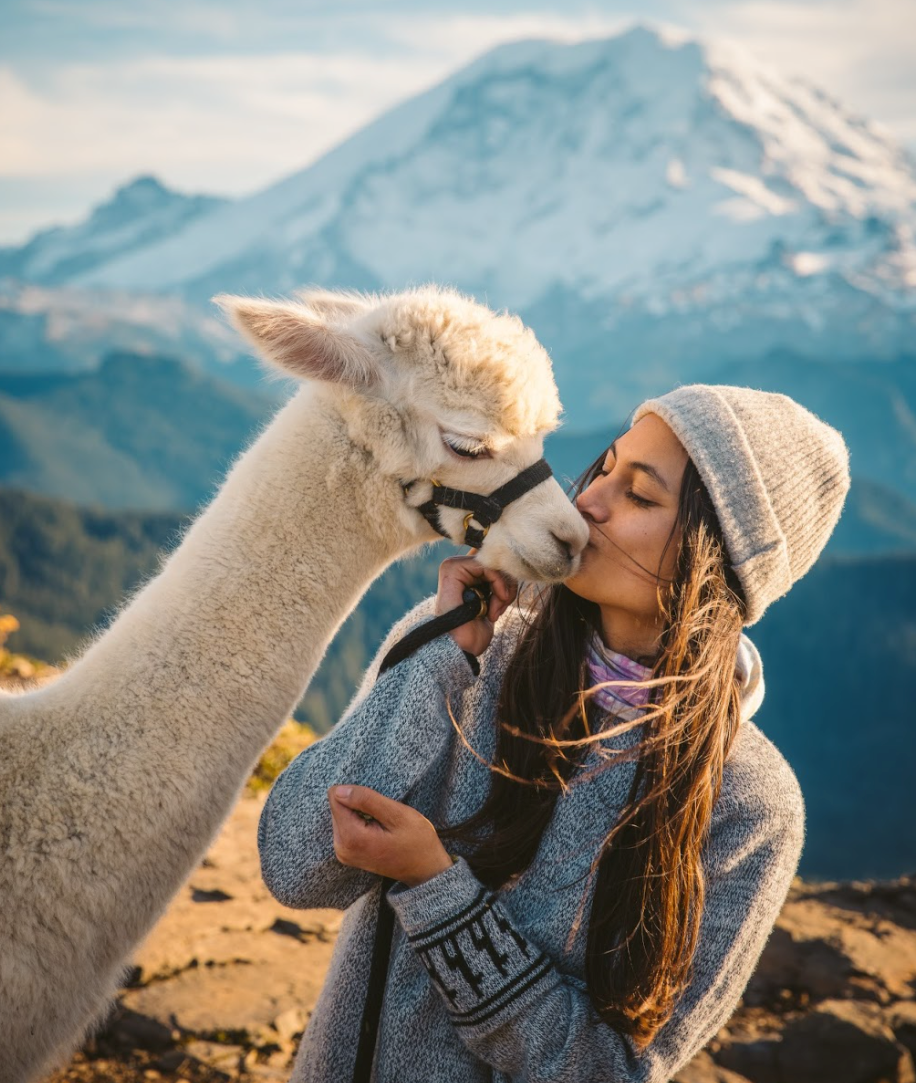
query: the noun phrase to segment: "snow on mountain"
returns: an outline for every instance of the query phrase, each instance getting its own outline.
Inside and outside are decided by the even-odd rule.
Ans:
[[[79,283],[151,290],[178,289],[200,295],[216,288],[285,290],[311,279],[394,286],[420,278],[447,280],[488,294],[515,308],[526,308],[553,288],[571,289],[584,299],[620,296],[670,306],[673,288],[728,294],[734,271],[747,272],[774,261],[798,279],[834,273],[876,292],[916,289],[916,175],[911,161],[876,126],[845,113],[838,104],[800,80],[787,79],[729,47],[638,27],[607,40],[580,43],[526,42],[500,47],[437,87],[389,113],[313,166],[249,199],[227,207],[143,252],[131,253],[78,276]]]
[[[911,347],[916,327],[916,166],[882,129],[848,111],[804,80],[783,76],[731,46],[638,25],[612,38],[573,44],[530,40],[497,48],[439,85],[390,111],[314,164],[253,196],[210,210],[142,247],[129,247],[67,273],[66,280],[84,290],[111,289],[176,294],[194,306],[223,291],[281,294],[307,283],[385,290],[427,280],[449,283],[521,313],[552,351],[570,423],[599,425],[640,393],[785,350],[816,359],[894,359]]]
[[[56,227],[39,232],[24,246],[17,248],[0,248],[0,277],[7,276],[50,285],[70,281],[113,259],[137,252],[179,231],[189,223],[225,205],[226,200],[206,195],[189,196],[167,188],[154,176],[141,176],[119,188],[109,201],[95,208],[86,220],[72,227]]]

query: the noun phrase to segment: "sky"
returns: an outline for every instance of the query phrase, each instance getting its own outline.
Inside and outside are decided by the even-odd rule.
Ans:
[[[603,0],[479,0],[469,3],[399,0],[195,0],[0,0],[4,30],[0,40],[0,244],[20,244],[40,228],[76,221],[133,176],[151,173],[178,190],[234,196],[250,193],[306,165],[392,105],[436,83],[489,48],[506,41],[537,37],[573,40],[614,34],[639,20],[737,44],[786,74],[805,77],[842,103],[848,111],[880,123],[916,156],[916,0]]]

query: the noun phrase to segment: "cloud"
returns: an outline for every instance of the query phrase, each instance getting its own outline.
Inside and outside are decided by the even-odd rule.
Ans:
[[[93,62],[35,63],[26,73],[9,64],[0,67],[0,178],[21,186],[34,181],[48,195],[56,177],[62,194],[48,204],[48,219],[74,218],[68,187],[84,192],[90,179],[99,200],[120,181],[150,171],[178,188],[238,195],[253,190],[306,165],[389,107],[425,89],[495,45],[525,37],[556,37],[571,40],[614,33],[631,20],[591,15],[382,15],[378,11],[362,16],[359,44],[334,50],[312,47],[298,51],[230,52],[225,49],[189,56],[161,53]],[[141,5],[116,14],[106,1],[61,8],[61,0],[36,0],[45,16],[79,12],[83,24],[154,31],[154,13]],[[20,236],[43,221],[34,205],[14,229],[8,214],[0,223],[0,237]],[[188,5],[172,29],[202,28],[207,12],[202,5]],[[215,33],[228,38],[239,31],[239,14],[226,9]]]
[[[522,12],[515,14],[469,14],[438,17],[430,15],[401,19],[379,21],[378,29],[379,36],[419,54],[434,52],[453,66],[465,63],[491,48],[503,43],[527,39],[544,38],[571,41],[610,36],[632,24],[636,17],[632,15],[607,15],[590,12],[564,15],[541,12]]]
[[[160,57],[99,65],[64,65],[42,86],[32,85],[8,67],[0,68],[0,98],[6,103],[0,117],[0,171],[6,176],[76,175],[110,170],[120,178],[144,169],[173,177],[179,182],[238,192],[277,178],[283,171],[300,167],[393,103],[435,81],[439,66],[421,62],[406,67],[399,59],[340,55],[326,58],[302,52],[253,56]]]

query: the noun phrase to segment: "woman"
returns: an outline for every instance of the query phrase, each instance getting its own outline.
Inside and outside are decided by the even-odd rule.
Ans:
[[[514,606],[515,586],[467,556],[443,562],[438,594],[409,613],[384,643],[346,717],[281,775],[264,810],[258,834],[264,875],[270,890],[287,905],[349,907],[324,987],[296,1059],[293,1080],[350,1081],[375,933],[379,875],[397,881],[386,896],[396,915],[373,1077],[381,1081],[565,1080],[664,1083],[728,1021],[760,956],[797,868],[804,837],[804,805],[792,768],[749,718],[763,697],[760,659],[743,632],[813,564],[837,522],[849,483],[847,451],[841,435],[787,397],[741,388],[692,385],[642,404],[628,429],[582,479],[575,503],[590,526],[591,540],[575,576]],[[486,617],[434,641],[375,681],[380,658],[412,625],[459,602],[463,586],[485,576],[494,590]],[[465,651],[481,659],[476,678]]]

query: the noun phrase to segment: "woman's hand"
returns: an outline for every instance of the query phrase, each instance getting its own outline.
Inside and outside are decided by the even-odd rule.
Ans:
[[[400,881],[409,886],[416,886],[450,867],[454,863],[442,844],[432,823],[414,808],[390,799],[370,788],[358,785],[338,786],[328,789],[335,854],[342,864]]]
[[[462,604],[462,595],[465,588],[486,579],[492,589],[487,614],[465,624],[449,633],[461,649],[478,656],[486,650],[492,640],[495,622],[514,600],[518,592],[518,585],[515,580],[503,573],[484,567],[471,555],[446,558],[440,566],[435,611],[437,616]]]

